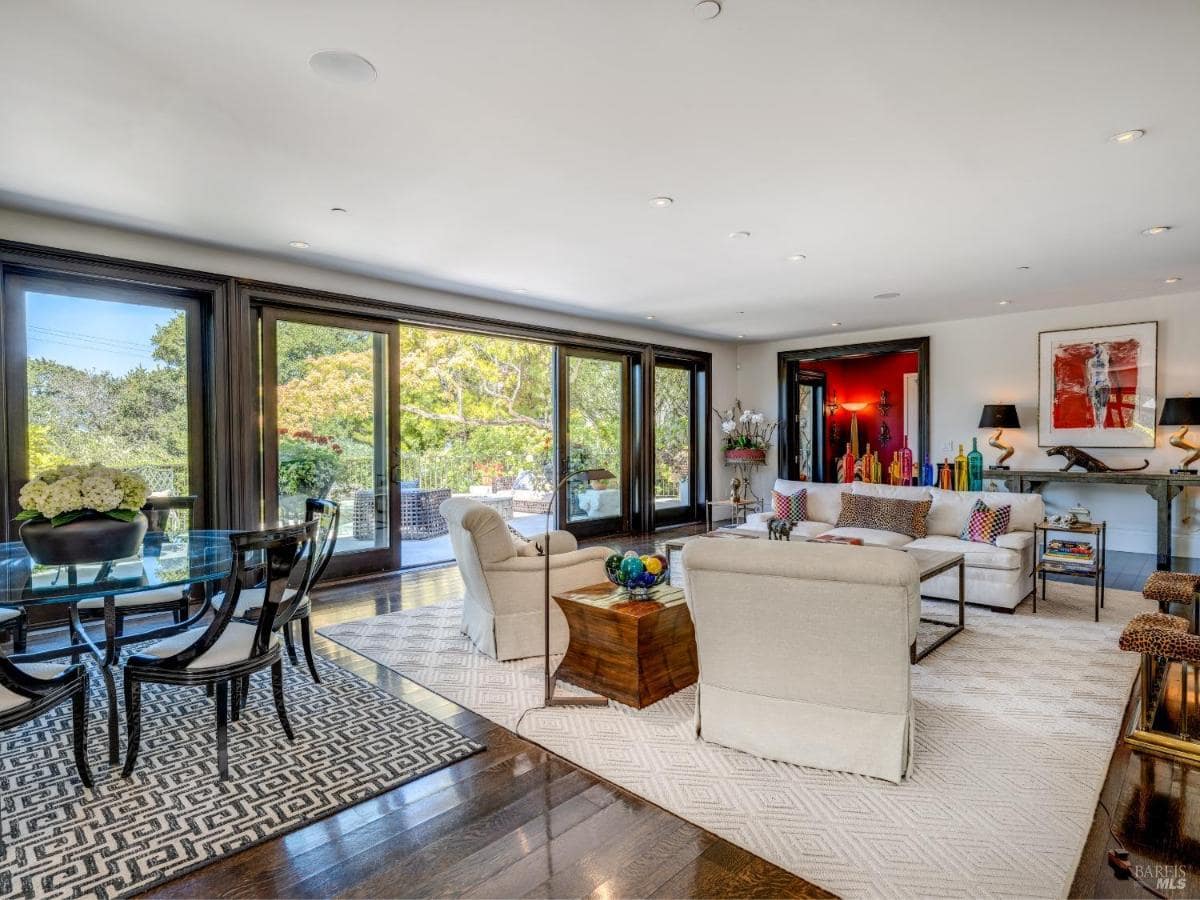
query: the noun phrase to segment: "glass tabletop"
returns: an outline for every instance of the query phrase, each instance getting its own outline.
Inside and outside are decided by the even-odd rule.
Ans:
[[[0,543],[0,604],[28,606],[72,602],[91,597],[134,593],[152,588],[170,587],[217,580],[229,575],[232,558],[229,536],[233,531],[194,530],[176,533],[148,532],[139,556],[103,563],[94,563],[71,566],[45,566],[32,561],[22,542]]]

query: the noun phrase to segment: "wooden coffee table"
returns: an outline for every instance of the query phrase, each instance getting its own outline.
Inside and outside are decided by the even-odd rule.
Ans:
[[[607,582],[553,595],[566,618],[571,633],[568,648],[555,677],[640,710],[698,681],[698,664],[694,629],[682,589],[665,585],[652,588],[650,601],[631,600],[625,591]]]

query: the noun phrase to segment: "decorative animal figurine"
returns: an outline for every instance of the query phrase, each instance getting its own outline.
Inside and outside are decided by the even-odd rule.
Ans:
[[[1122,468],[1112,468],[1102,461],[1088,453],[1075,447],[1067,445],[1060,445],[1047,449],[1047,456],[1061,456],[1068,462],[1060,471],[1067,472],[1073,467],[1077,466],[1090,473],[1112,473],[1140,471],[1149,467],[1148,459],[1144,460],[1141,466]]]
[[[741,495],[742,481],[739,477],[735,477],[731,479],[730,486],[730,498],[733,503],[740,503],[742,499]]]
[[[783,540],[790,541],[790,536],[793,525],[785,519],[773,518],[768,522],[768,540]]]

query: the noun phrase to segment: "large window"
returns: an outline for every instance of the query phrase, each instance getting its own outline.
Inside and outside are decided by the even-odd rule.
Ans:
[[[6,344],[9,417],[9,467],[11,487],[39,472],[65,464],[99,464],[134,470],[147,479],[152,492],[164,495],[202,494],[203,453],[200,424],[199,306],[196,301],[168,294],[28,277],[12,276],[6,283]]]
[[[703,417],[698,399],[700,392],[698,367],[692,361],[655,360],[652,379],[653,473],[652,488],[655,526],[684,522],[697,518],[701,471],[700,460],[700,423]]]
[[[544,530],[554,477],[553,386],[553,346],[544,343],[414,326],[400,326],[399,379],[401,544],[402,563],[406,568],[453,560],[453,548],[437,506],[450,496],[469,496],[496,509],[515,530],[531,536]]]
[[[607,520],[613,523],[612,531],[620,528],[628,506],[625,462],[628,440],[628,363],[623,356],[568,350],[565,354],[565,466],[571,471],[582,469],[606,469],[613,478],[588,480],[583,475],[574,477],[566,487],[566,522],[573,523]]]
[[[303,315],[268,309],[262,315],[265,519],[291,525],[304,520],[307,498],[329,498],[340,504],[341,516],[333,573],[347,573],[394,568],[399,562],[393,534],[389,471],[394,453],[390,425],[391,391],[389,349],[395,327],[350,317]]]

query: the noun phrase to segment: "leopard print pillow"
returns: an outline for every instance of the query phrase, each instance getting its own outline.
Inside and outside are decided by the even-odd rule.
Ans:
[[[926,519],[933,500],[917,501],[847,493],[842,495],[841,511],[836,526],[840,528],[849,527],[882,530],[903,534],[915,538],[927,537]]]

